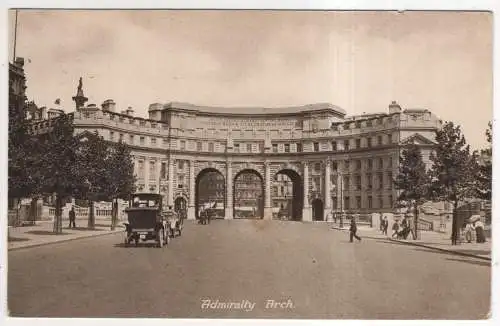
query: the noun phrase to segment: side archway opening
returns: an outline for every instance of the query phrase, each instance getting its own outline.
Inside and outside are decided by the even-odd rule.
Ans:
[[[225,202],[226,192],[225,177],[219,170],[212,168],[206,168],[199,172],[195,180],[195,213],[196,219],[199,219],[199,214],[201,210],[210,208],[214,210],[214,218],[223,218],[225,213]]]
[[[295,171],[291,169],[284,169],[277,172],[274,177],[271,189],[271,198],[273,209],[273,218],[276,219],[298,221],[302,221],[303,199],[303,182],[301,176]]]

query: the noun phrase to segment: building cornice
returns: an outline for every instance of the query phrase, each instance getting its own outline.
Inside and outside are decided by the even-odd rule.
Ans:
[[[258,118],[262,118],[300,116],[314,115],[328,113],[343,118],[347,112],[340,107],[327,103],[319,103],[300,106],[280,107],[273,108],[261,107],[226,107],[204,106],[193,105],[189,103],[175,102],[171,102],[164,105],[164,109],[171,112],[188,113],[194,114],[198,116],[205,116],[224,117],[229,118],[233,117]]]

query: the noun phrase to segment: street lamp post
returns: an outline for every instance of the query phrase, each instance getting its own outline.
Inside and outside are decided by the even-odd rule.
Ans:
[[[340,172],[339,174],[340,178],[340,228],[343,228],[344,224],[343,217],[344,219],[344,197],[343,192],[344,194],[343,180],[343,176]]]

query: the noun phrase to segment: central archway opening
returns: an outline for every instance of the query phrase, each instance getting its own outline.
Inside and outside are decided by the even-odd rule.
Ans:
[[[273,215],[273,219],[300,221],[302,220],[303,200],[303,186],[302,179],[298,173],[291,169],[284,169],[277,172],[274,177],[271,189],[271,196]]]
[[[234,209],[233,215],[235,219],[263,219],[264,203],[264,184],[262,176],[257,171],[250,169],[245,169],[236,174],[233,184],[234,184],[234,189],[233,193],[234,199],[233,209]]]
[[[202,209],[213,209],[213,213],[212,218],[224,218],[225,212],[225,200],[226,188],[224,175],[219,171],[213,168],[208,168],[201,171],[197,176],[195,182],[195,213],[196,219],[199,219],[200,214],[199,214]]]

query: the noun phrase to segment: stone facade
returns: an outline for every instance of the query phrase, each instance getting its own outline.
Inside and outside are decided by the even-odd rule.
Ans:
[[[131,147],[139,191],[163,193],[167,204],[173,206],[177,199],[186,202],[189,219],[194,219],[197,211],[196,187],[200,176],[209,171],[215,171],[224,177],[224,215],[226,219],[234,218],[234,190],[235,178],[244,171],[252,171],[263,183],[263,219],[271,219],[273,212],[273,187],[279,174],[288,175],[294,199],[289,201],[294,220],[325,220],[328,212],[353,211],[362,213],[392,212],[397,193],[391,180],[397,175],[401,142],[410,140],[422,146],[424,158],[427,162],[433,143],[434,132],[441,124],[440,120],[427,109],[403,109],[395,102],[390,104],[388,112],[348,117],[345,111],[331,104],[317,104],[284,108],[221,108],[197,106],[183,103],[153,104],[149,106],[149,119],[132,116],[131,108],[120,113],[115,112],[114,101],[106,100],[101,110],[92,104],[73,113],[75,132],[96,131],[108,141],[122,140]]]

